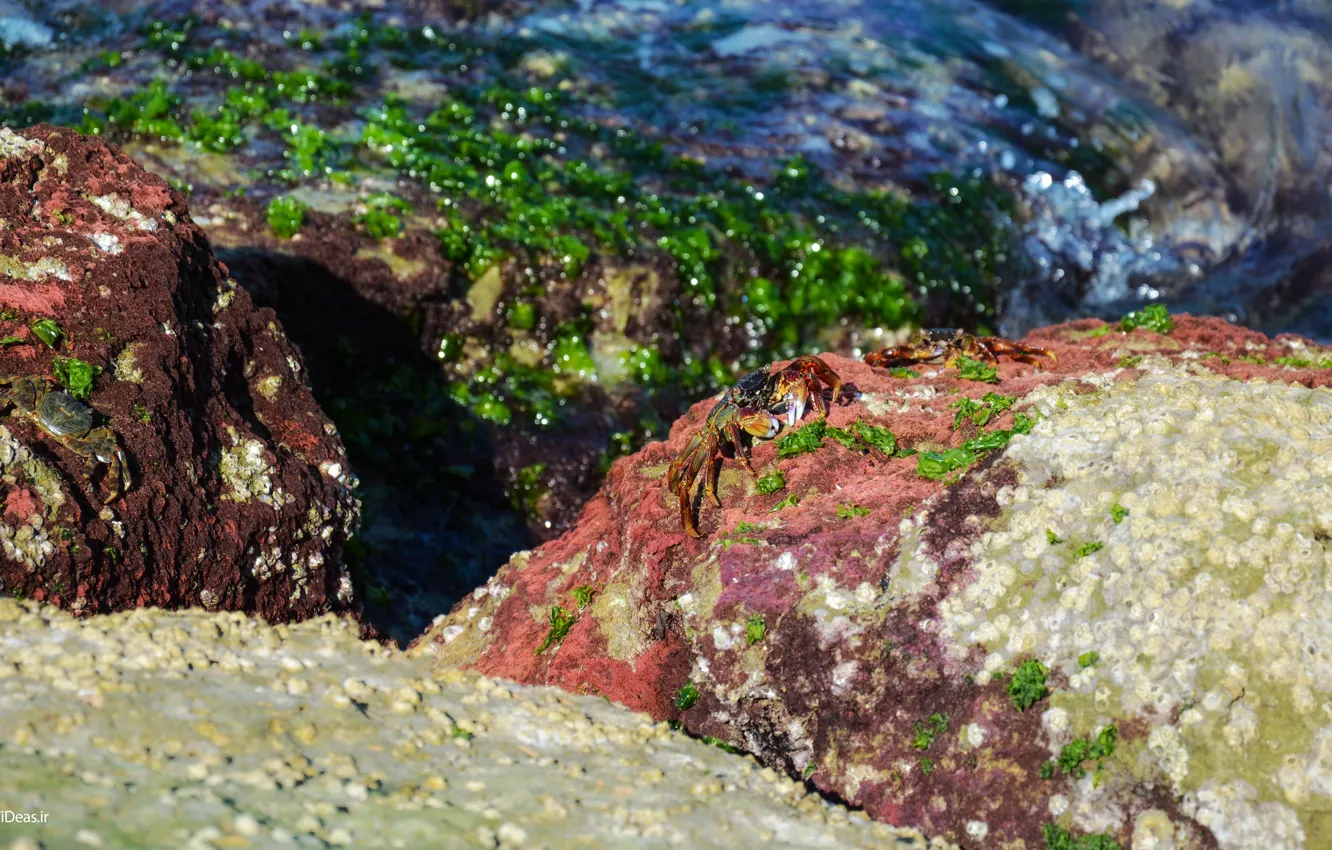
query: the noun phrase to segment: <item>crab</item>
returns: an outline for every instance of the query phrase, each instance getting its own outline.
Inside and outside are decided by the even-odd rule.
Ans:
[[[43,378],[13,376],[0,379],[0,384],[9,387],[0,392],[0,405],[12,404],[16,410],[31,420],[45,433],[76,454],[87,459],[89,479],[97,463],[106,464],[110,493],[102,503],[109,504],[122,496],[129,485],[127,463],[124,453],[118,446],[116,434],[107,427],[93,427],[93,412],[90,407],[66,392],[49,389]]]
[[[997,366],[1001,354],[1023,363],[1039,365],[1038,357],[1044,357],[1057,364],[1057,356],[1052,350],[1028,346],[1002,337],[977,336],[955,328],[933,328],[915,332],[905,344],[869,353],[862,359],[871,366],[882,367],[934,360],[942,357],[946,367],[953,367],[959,359],[966,357],[982,361],[990,366]]]
[[[827,408],[822,397],[822,384],[831,387],[834,401],[840,392],[841,378],[817,356],[804,355],[776,372],[764,367],[745,376],[723,394],[709,413],[701,430],[691,438],[685,449],[670,465],[667,477],[667,487],[678,496],[682,525],[689,536],[696,538],[700,535],[691,510],[690,489],[700,472],[704,473],[703,493],[717,508],[722,505],[714,487],[724,454],[728,449],[754,477],[758,477],[751,463],[749,445],[753,439],[773,440],[784,424],[773,412],[782,411],[787,427],[794,426],[809,405],[826,416]]]

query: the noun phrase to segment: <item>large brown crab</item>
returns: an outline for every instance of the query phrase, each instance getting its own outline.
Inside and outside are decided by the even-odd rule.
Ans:
[[[1057,363],[1056,354],[1052,350],[1028,346],[1002,337],[978,336],[954,328],[933,328],[915,332],[905,344],[887,348],[865,355],[864,362],[876,367],[883,367],[928,361],[942,358],[946,367],[953,367],[959,359],[966,357],[981,361],[991,366],[998,365],[998,355],[1006,355],[1017,361],[1034,365],[1038,364],[1037,356],[1047,357],[1053,363]]]
[[[684,450],[669,467],[666,484],[678,497],[683,528],[690,537],[700,536],[690,506],[690,489],[701,470],[704,474],[703,493],[717,507],[722,506],[714,488],[724,452],[729,448],[751,474],[758,477],[749,460],[749,442],[744,438],[773,439],[783,425],[773,412],[784,412],[787,426],[792,426],[802,417],[807,405],[824,414],[828,411],[822,397],[822,384],[830,385],[834,401],[840,392],[841,378],[817,356],[804,355],[774,373],[767,366],[743,377],[720,398],[709,413],[701,430],[692,437]]]
[[[13,404],[16,410],[31,420],[45,433],[76,454],[87,459],[89,479],[97,462],[106,465],[110,493],[102,502],[109,505],[123,494],[129,485],[126,457],[118,445],[115,433],[107,427],[93,427],[93,412],[87,405],[65,392],[58,390],[50,390],[42,378],[13,376],[0,379],[0,385],[8,385],[8,389],[0,391],[0,405]]]

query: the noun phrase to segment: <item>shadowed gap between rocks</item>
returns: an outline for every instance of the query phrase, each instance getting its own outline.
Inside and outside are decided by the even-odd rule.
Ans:
[[[404,319],[358,295],[352,286],[315,261],[245,247],[217,252],[258,306],[274,308],[289,339],[301,350],[315,398],[338,427],[360,485],[356,491],[363,504],[362,529],[347,547],[347,559],[367,623],[382,635],[404,644],[421,633],[435,616],[447,611],[464,595],[487,580],[513,552],[533,545],[522,516],[512,508],[494,471],[494,450],[481,423],[448,396],[438,365],[418,349],[416,334]]]

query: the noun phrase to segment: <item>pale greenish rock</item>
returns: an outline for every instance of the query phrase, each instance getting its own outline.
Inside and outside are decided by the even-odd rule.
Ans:
[[[0,800],[6,809],[46,817],[46,822],[4,825],[5,846],[59,848],[289,848],[293,847],[512,848],[773,847],[944,850],[949,845],[877,823],[806,793],[803,786],[746,758],[725,753],[602,699],[510,684],[459,671],[432,672],[430,663],[356,638],[357,624],[328,617],[276,628],[238,614],[147,609],[80,620],[33,603],[0,598]]]
[[[143,382],[144,374],[137,362],[137,352],[144,347],[142,343],[131,343],[121,350],[113,360],[113,373],[116,380],[129,382],[138,384]]]
[[[998,489],[1002,514],[970,548],[975,576],[939,604],[937,620],[939,639],[958,661],[976,644],[987,652],[979,684],[1033,656],[1060,678],[1041,718],[1053,759],[1065,744],[1112,724],[1132,730],[1099,774],[1070,783],[1074,791],[1054,815],[1082,832],[1149,828],[1129,823],[1114,800],[1137,782],[1162,783],[1180,800],[1181,811],[1209,828],[1223,850],[1289,850],[1332,846],[1332,456],[1332,391],[1275,383],[1236,381],[1148,356],[1141,380],[1116,383],[1101,375],[1081,379],[1101,389],[1079,396],[1073,382],[1041,389],[1024,398],[1046,416],[1028,436],[1014,436],[999,467],[1016,468],[1019,483]],[[930,524],[929,510],[904,522],[902,553],[891,574],[892,593],[907,596],[928,587],[940,568],[919,533]],[[1090,651],[1100,656],[1084,669],[1077,658]]]
[[[282,383],[282,377],[278,375],[268,375],[258,381],[256,387],[259,394],[270,402],[275,400]]]
[[[39,154],[45,150],[45,144],[39,140],[29,139],[6,127],[0,127],[0,160],[17,156],[27,156],[33,154]]]
[[[46,523],[55,517],[58,510],[66,501],[65,490],[58,475],[22,443],[5,426],[0,426],[0,479],[13,486],[22,485],[27,487],[34,497],[36,510],[23,517],[10,515],[0,522],[0,552],[8,559],[25,565],[30,573],[37,570],[55,550],[55,545],[50,539]]]
[[[115,217],[128,222],[142,230],[155,231],[159,225],[156,221],[148,218],[133,208],[129,200],[124,198],[117,194],[112,194],[97,196],[87,196],[87,200],[103,211]]]
[[[220,474],[227,489],[222,497],[237,502],[245,502],[273,494],[272,467],[265,459],[265,444],[255,439],[240,440],[234,428],[227,426],[235,445],[221,453],[219,464]]]

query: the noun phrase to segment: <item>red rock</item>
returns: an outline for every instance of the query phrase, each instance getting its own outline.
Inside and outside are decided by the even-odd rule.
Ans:
[[[0,430],[0,496],[5,503],[0,579],[6,592],[40,598],[85,614],[148,605],[237,609],[280,621],[351,608],[350,582],[342,565],[342,548],[357,519],[358,506],[347,488],[345,452],[335,430],[307,389],[300,358],[269,310],[259,310],[214,259],[204,234],[193,224],[181,195],[107,144],[67,130],[38,125],[19,134],[0,129],[0,337],[18,337],[0,350],[0,374],[35,377],[54,387],[54,357],[73,357],[99,368],[89,399],[97,424],[113,429],[128,460],[131,484],[124,496],[103,507],[108,481],[102,466],[87,480],[83,460],[16,411]],[[42,318],[55,319],[64,336],[53,351],[28,329]]]
[[[757,495],[753,479],[732,459],[724,463],[719,487],[722,509],[701,502],[700,539],[687,538],[663,476],[714,404],[706,399],[675,424],[669,438],[618,462],[571,532],[515,559],[419,638],[410,651],[495,676],[601,695],[733,745],[887,822],[911,825],[970,846],[1040,846],[1055,794],[1067,793],[1066,783],[1037,778],[1051,754],[1039,709],[1015,709],[1006,684],[980,675],[984,650],[945,651],[939,638],[938,605],[978,575],[971,548],[1002,511],[997,492],[1016,483],[1018,474],[994,451],[949,485],[918,476],[916,459],[847,449],[827,438],[819,451],[779,461],[775,442],[756,443],[752,461],[760,476],[780,468],[787,486],[775,495]],[[982,429],[1009,429],[1030,392],[1071,379],[1078,395],[1141,376],[1134,358],[1155,354],[1189,370],[1325,387],[1332,384],[1332,368],[1291,368],[1271,361],[1300,352],[1295,338],[1272,340],[1217,319],[1180,318],[1168,337],[1141,329],[1125,334],[1091,319],[1039,330],[1026,342],[1056,350],[1059,365],[1046,369],[1003,360],[998,385],[959,380],[956,370],[917,365],[924,377],[908,380],[832,354],[823,356],[846,384],[827,421],[844,429],[858,420],[890,428],[900,444],[923,451],[954,447],[983,430],[968,420],[954,431],[953,392],[978,399],[991,390],[1019,399]],[[1133,815],[1162,810],[1182,836],[1207,832],[1182,813],[1165,784],[1144,780],[1139,786],[1114,785],[1121,825],[1108,831],[1128,847]],[[938,573],[908,591],[887,581],[917,511],[929,516],[909,544],[926,550]],[[1144,748],[1145,725],[1133,717],[1119,719],[1122,748]],[[554,606],[578,619],[544,651]],[[677,708],[686,681],[698,687],[697,705]],[[766,632],[753,644],[746,635],[750,618],[762,618]],[[984,728],[984,748],[966,744],[968,728]],[[843,504],[868,510],[865,515],[838,518]],[[790,493],[800,496],[799,505],[771,512]],[[591,602],[580,610],[577,588],[591,588]],[[1049,687],[1057,689],[1066,672],[1052,668]],[[936,714],[946,728],[928,733]],[[1257,354],[1266,365],[1239,360]]]

